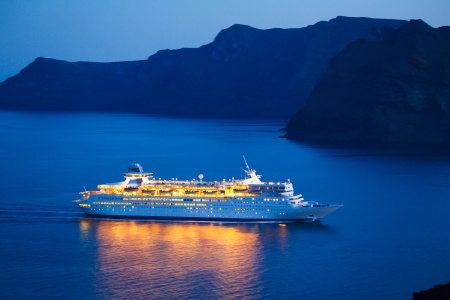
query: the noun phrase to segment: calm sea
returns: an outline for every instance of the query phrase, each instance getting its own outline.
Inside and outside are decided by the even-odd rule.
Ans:
[[[412,292],[450,281],[450,155],[429,153],[423,150],[338,149],[314,147],[280,138],[284,121],[262,120],[197,120],[149,116],[102,114],[65,114],[0,112],[0,236],[0,299],[410,299]],[[87,218],[72,202],[83,188],[92,189],[101,183],[119,181],[130,163],[138,162],[157,178],[194,179],[201,173],[206,181],[243,177],[243,157],[267,180],[278,181],[290,179],[307,200],[345,205],[320,223],[286,224],[269,224],[152,222]]]

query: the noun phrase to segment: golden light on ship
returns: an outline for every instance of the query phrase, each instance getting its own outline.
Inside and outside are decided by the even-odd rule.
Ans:
[[[83,191],[83,197],[75,201],[85,214],[99,216],[118,216],[134,218],[145,217],[157,219],[214,220],[264,220],[311,221],[318,220],[342,206],[325,204],[304,200],[301,194],[295,194],[291,182],[283,182],[261,181],[255,170],[247,167],[245,179],[237,180],[233,178],[223,182],[211,181],[203,181],[203,174],[198,175],[200,180],[184,181],[156,179],[144,172],[142,166],[135,163],[130,165],[124,181],[98,185],[98,191]],[[194,209],[189,206],[203,206],[201,211],[198,207]]]

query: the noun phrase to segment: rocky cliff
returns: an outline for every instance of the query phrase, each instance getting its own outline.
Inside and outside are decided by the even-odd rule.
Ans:
[[[362,18],[338,17],[327,22],[321,22],[301,29],[280,29],[260,30],[242,25],[235,25],[220,32],[213,42],[199,48],[160,51],[143,61],[105,63],[83,62],[70,62],[45,58],[38,58],[18,74],[0,83],[0,109],[75,111],[111,111],[196,116],[215,116],[242,117],[246,116],[289,117],[302,106],[317,80],[324,72],[330,60],[350,42],[362,38],[373,41],[379,40],[392,29],[403,25],[406,21]]]
[[[432,288],[425,290],[413,293],[413,300],[445,300],[450,299],[450,281],[449,283],[436,285]]]
[[[287,126],[287,137],[307,141],[330,143],[358,144],[409,143],[437,144],[450,143],[450,27],[433,28],[420,20],[413,20],[388,35],[382,41],[371,41],[360,39],[350,44],[331,61],[329,67],[312,92],[306,104],[292,117]]]

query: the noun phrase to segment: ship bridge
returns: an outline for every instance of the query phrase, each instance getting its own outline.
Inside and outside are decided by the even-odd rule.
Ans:
[[[124,173],[124,176],[125,178],[130,180],[132,178],[140,178],[144,179],[143,181],[145,182],[145,178],[147,178],[148,179],[153,177],[153,174],[148,172],[144,172],[143,167],[138,163],[132,163],[128,168],[128,172]]]

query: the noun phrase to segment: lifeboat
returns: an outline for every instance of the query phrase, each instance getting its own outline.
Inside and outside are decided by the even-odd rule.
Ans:
[[[189,195],[193,195],[198,194],[198,191],[196,190],[187,190],[186,189],[185,194]]]

